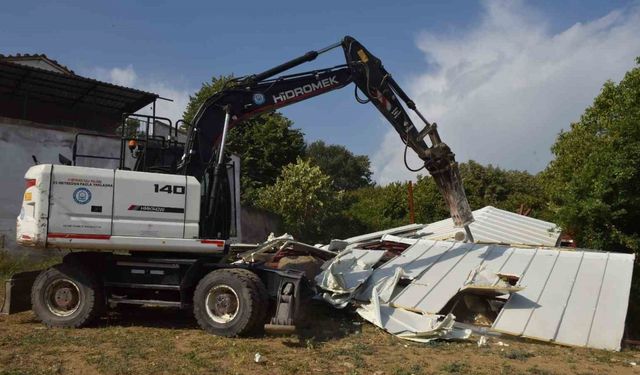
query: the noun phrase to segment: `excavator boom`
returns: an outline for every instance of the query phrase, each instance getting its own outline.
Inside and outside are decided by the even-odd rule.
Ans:
[[[440,138],[436,124],[428,122],[419,111],[414,103],[385,69],[381,61],[354,38],[347,36],[340,42],[317,51],[312,51],[261,73],[234,79],[223,89],[206,100],[199,109],[190,130],[183,157],[179,167],[184,173],[198,177],[201,181],[214,181],[204,188],[201,211],[203,216],[201,231],[201,237],[225,237],[229,201],[224,196],[225,177],[223,172],[225,139],[228,130],[245,120],[346,86],[353,82],[356,86],[356,99],[361,103],[372,103],[396,130],[405,145],[405,155],[409,147],[416,153],[434,179],[448,206],[455,225],[466,229],[468,241],[472,239],[468,226],[474,219],[465,194],[454,153]],[[329,68],[283,76],[273,77],[297,66],[315,59],[321,54],[342,46],[347,63]],[[418,130],[404,106],[416,113],[417,118],[424,123],[423,129]]]

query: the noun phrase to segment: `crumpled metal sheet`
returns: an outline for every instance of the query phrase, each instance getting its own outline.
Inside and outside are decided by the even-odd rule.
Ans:
[[[455,318],[453,314],[442,315],[430,314],[422,314],[391,306],[385,303],[381,303],[379,290],[389,290],[394,288],[393,282],[399,280],[399,276],[403,273],[398,270],[391,279],[386,280],[374,287],[370,303],[359,307],[356,311],[362,318],[383,329],[392,334],[404,339],[421,342],[428,342],[437,339],[467,339],[471,334],[471,330],[454,328]]]
[[[345,307],[352,296],[353,292],[367,280],[373,271],[373,266],[378,263],[384,254],[385,251],[375,250],[348,249],[339,253],[335,258],[330,260],[323,266],[324,271],[317,275],[315,279],[318,286],[329,293],[323,293],[322,297],[326,301],[337,307]]]
[[[444,307],[461,292],[492,299],[497,297],[506,302],[491,325],[493,331],[563,344],[611,350],[619,350],[624,328],[635,256],[631,254],[612,253],[549,248],[522,248],[493,244],[478,244],[420,239],[402,239],[406,243],[413,243],[409,248],[376,269],[352,275],[355,282],[350,283],[349,268],[341,270],[345,294],[340,295],[340,303],[344,306],[353,300],[363,304],[359,312],[364,318],[394,334],[407,334],[413,337],[420,336],[426,339],[454,334],[453,329],[446,334],[444,327],[436,324],[441,321]],[[393,236],[385,236],[386,241],[392,240]]]
[[[359,244],[378,240],[386,235],[406,235],[413,234],[424,227],[424,224],[411,224],[402,226],[381,231],[369,233],[352,237],[342,240],[335,239],[331,240],[330,244],[322,246],[322,248],[332,251],[341,251],[350,248],[357,248]]]
[[[404,339],[421,342],[427,342],[436,339],[467,339],[471,334],[470,330],[461,330],[454,327],[455,318],[452,314],[444,315],[433,315],[429,314],[425,315],[386,305],[380,305],[378,312],[373,305],[365,305],[355,310],[362,318],[392,334]]]

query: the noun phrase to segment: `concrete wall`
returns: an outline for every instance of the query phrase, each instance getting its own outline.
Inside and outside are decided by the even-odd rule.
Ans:
[[[20,211],[25,184],[24,175],[28,168],[34,165],[31,155],[35,155],[40,163],[50,163],[59,164],[58,159],[60,153],[71,160],[74,135],[78,129],[44,125],[31,122],[0,117],[0,238],[0,243],[4,242],[5,247],[11,250],[16,249],[15,236],[15,221]],[[84,151],[99,154],[118,154],[120,141],[116,139],[92,138],[90,142],[83,142]],[[114,162],[84,159],[77,164],[82,165],[100,167],[114,167]]]
[[[271,231],[277,235],[281,235],[281,222],[278,216],[272,213],[255,208],[247,207],[241,207],[241,223],[242,237],[241,242],[246,243],[257,243],[264,242],[267,238]]]

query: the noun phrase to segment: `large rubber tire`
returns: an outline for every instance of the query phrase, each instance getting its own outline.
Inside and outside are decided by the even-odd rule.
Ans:
[[[42,272],[36,279],[33,285],[31,294],[32,308],[37,317],[48,327],[76,328],[88,325],[101,316],[105,310],[105,301],[103,288],[97,277],[81,265],[62,263],[54,266]],[[72,300],[70,308],[65,311],[56,304],[56,295],[51,289],[62,292],[61,297]],[[75,295],[73,298],[67,297],[71,294]]]
[[[246,269],[219,269],[211,272],[201,279],[194,292],[193,305],[194,314],[200,326],[208,332],[216,335],[230,337],[247,335],[256,333],[263,329],[269,304],[269,298],[264,284],[256,274]],[[212,293],[221,288],[228,292],[226,296],[234,299],[234,304],[237,308],[232,316],[224,318],[217,316],[212,306],[215,302]],[[219,320],[229,319],[227,322]]]

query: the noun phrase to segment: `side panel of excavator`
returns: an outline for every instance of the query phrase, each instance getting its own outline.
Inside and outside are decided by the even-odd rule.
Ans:
[[[17,220],[17,242],[22,245],[42,248],[46,247],[111,251],[116,250],[208,252],[223,250],[224,241],[198,240],[200,209],[200,184],[194,177],[188,176],[57,165],[38,165],[29,169],[25,175],[26,186],[21,213]]]

